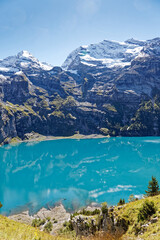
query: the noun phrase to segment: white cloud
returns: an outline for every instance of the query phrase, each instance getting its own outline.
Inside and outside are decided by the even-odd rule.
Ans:
[[[106,192],[110,193],[122,191],[132,191],[132,188],[135,188],[135,186],[129,185],[118,185],[114,188],[108,188],[110,189]]]
[[[132,191],[134,187],[135,189],[136,187],[137,186],[129,185],[117,185],[116,187],[112,188],[110,188],[106,191],[102,191],[102,189],[97,189],[90,191],[90,196],[96,198],[102,195],[109,193],[113,193],[123,191]],[[137,196],[139,196],[138,194]]]
[[[80,14],[89,15],[93,15],[98,11],[100,6],[101,0],[78,0],[77,3],[78,1],[77,6],[77,10]]]
[[[144,198],[144,195],[142,194],[138,194],[140,195],[134,195],[134,197],[140,199]]]
[[[132,170],[127,171],[131,173],[136,173],[142,170],[142,168],[138,168],[140,169]]]
[[[67,154],[62,155],[64,154],[60,154],[56,156],[55,155],[55,159],[56,159],[60,160],[66,158],[67,156]]]

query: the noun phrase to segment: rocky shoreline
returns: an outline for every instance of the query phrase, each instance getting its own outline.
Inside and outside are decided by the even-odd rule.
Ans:
[[[26,142],[34,142],[49,141],[54,140],[71,139],[78,139],[76,140],[83,139],[92,139],[103,138],[107,138],[111,136],[106,136],[99,134],[93,134],[87,135],[79,134],[75,134],[71,136],[65,137],[67,136],[46,136],[33,132],[25,134],[25,136],[24,140],[23,140],[16,138],[12,138],[8,139],[1,144],[0,145],[0,146],[8,144],[12,144]]]
[[[62,233],[66,229],[70,231],[74,230],[77,236],[88,236],[94,234],[98,231],[103,231],[113,235],[117,234],[121,236],[127,231],[128,227],[128,222],[124,219],[120,219],[115,215],[114,210],[115,207],[113,206],[109,208],[104,204],[101,205],[93,203],[91,205],[77,211],[78,212],[71,213],[67,212],[63,205],[61,203],[54,207],[49,209],[42,207],[36,214],[32,215],[29,214],[29,211],[25,211],[18,214],[13,215],[9,216],[10,219],[18,222],[23,223],[37,227],[42,231],[46,231],[48,225],[52,227],[47,231],[52,235],[58,235],[62,230]],[[120,209],[123,207],[121,206],[118,208]]]
[[[63,226],[64,222],[69,221],[70,217],[70,213],[67,212],[62,204],[59,204],[59,205],[49,209],[43,207],[35,214],[34,215],[30,215],[28,210],[14,215],[9,216],[10,219],[18,222],[23,223],[30,225],[32,225],[34,219],[40,219],[45,220],[45,224],[40,226],[40,230],[43,230],[46,223],[50,221],[53,225],[53,228],[50,234],[55,235]]]

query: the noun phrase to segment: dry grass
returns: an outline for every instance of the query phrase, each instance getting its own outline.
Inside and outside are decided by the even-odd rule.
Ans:
[[[71,237],[73,236],[66,237],[68,236],[55,236],[55,237],[41,231],[35,228],[25,224],[19,223],[9,219],[6,217],[0,215],[0,240],[76,240],[76,238]]]
[[[82,238],[84,240],[121,240],[122,238],[118,236],[113,236],[107,233],[101,232],[99,233],[98,233],[94,236],[90,236]]]

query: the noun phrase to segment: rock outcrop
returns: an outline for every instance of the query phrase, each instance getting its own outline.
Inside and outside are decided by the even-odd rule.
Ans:
[[[95,235],[97,231],[98,232],[103,232],[107,233],[112,236],[115,236],[120,237],[128,230],[129,222],[124,218],[116,217],[113,212],[109,208],[109,212],[104,213],[100,211],[100,214],[95,214],[94,216],[92,211],[91,210],[90,215],[83,215],[82,213],[75,215],[77,216],[71,217],[70,223],[77,235],[84,236]]]
[[[70,136],[78,132],[85,135],[92,134],[101,134],[113,136],[133,136],[160,135],[160,59],[159,55],[160,38],[156,38],[148,41],[140,41],[131,39],[123,43],[108,41],[104,41],[98,44],[93,44],[79,48],[69,55],[62,67],[54,67],[40,62],[27,51],[23,51],[15,56],[6,58],[0,61],[0,143],[9,142],[15,137],[24,140],[26,134],[33,132],[41,135]]]

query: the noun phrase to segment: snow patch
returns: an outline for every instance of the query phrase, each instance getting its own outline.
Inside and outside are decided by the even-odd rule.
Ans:
[[[4,67],[0,67],[0,71],[5,72],[9,72],[9,68]]]
[[[76,74],[77,76],[78,72],[77,70],[70,70],[67,72],[73,73],[71,74]]]
[[[127,66],[131,65],[131,61],[138,56],[140,56],[140,54],[143,50],[144,46],[148,43],[145,41],[140,41],[132,39],[129,40],[125,42],[110,41],[106,40],[105,40],[97,44],[91,44],[87,46],[82,46],[78,48],[69,55],[66,60],[62,66],[62,68],[66,69],[67,70],[74,70],[79,64],[80,63],[84,64],[88,66],[95,66],[100,67],[100,65],[110,68],[116,67],[120,67],[123,68]]]
[[[33,56],[27,51],[24,50],[24,51],[19,52],[16,56],[12,56],[8,57],[3,60],[0,60],[0,71],[9,72],[16,72],[20,70],[20,69],[25,70],[29,68],[35,69],[37,70],[41,70],[48,71],[52,69],[53,67],[50,65],[46,63],[42,63],[37,59]]]
[[[14,74],[16,75],[20,75],[20,76],[24,74],[22,71],[19,71]]]

